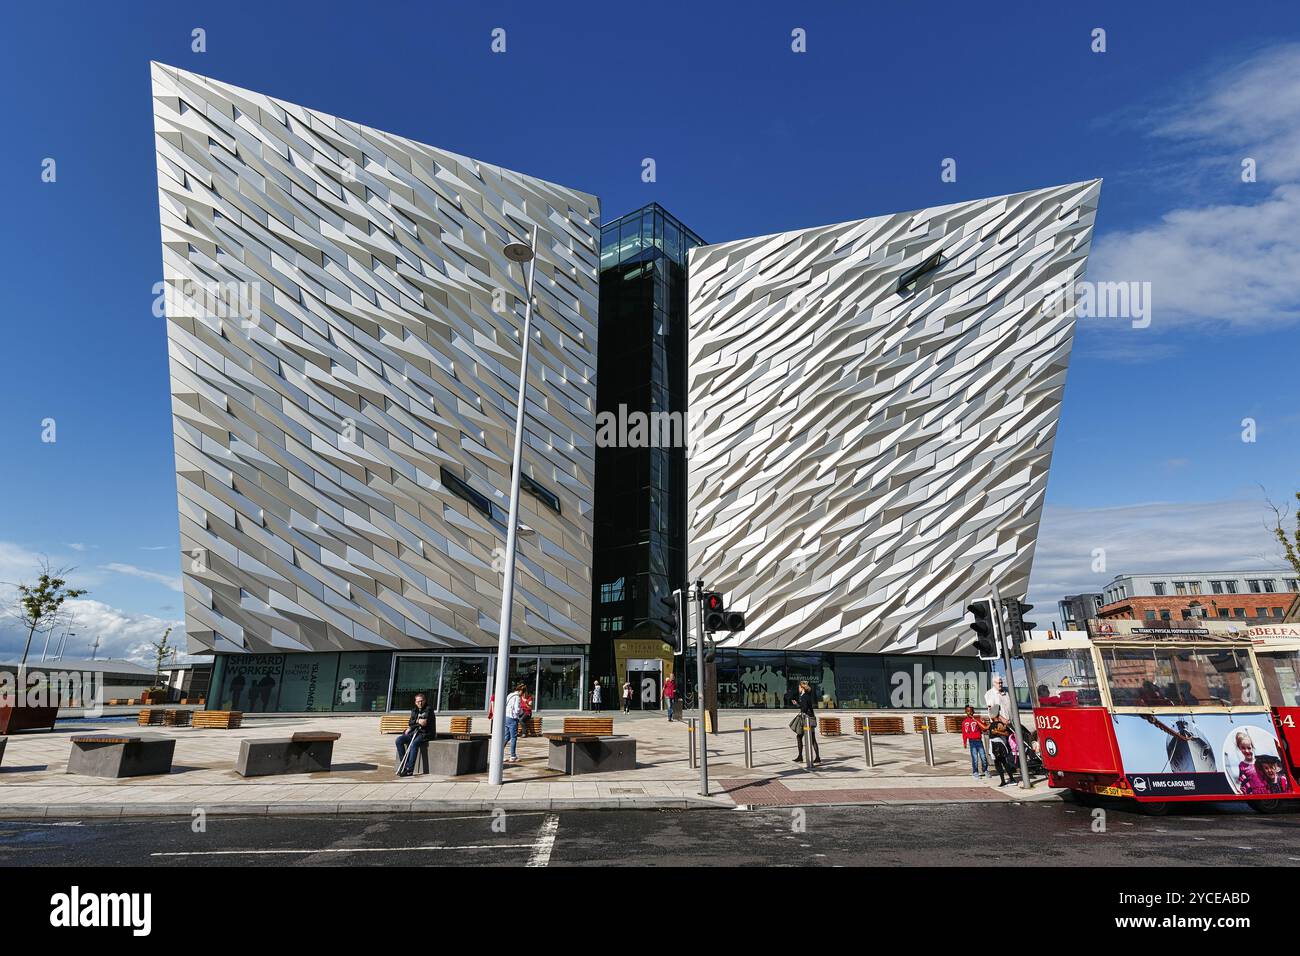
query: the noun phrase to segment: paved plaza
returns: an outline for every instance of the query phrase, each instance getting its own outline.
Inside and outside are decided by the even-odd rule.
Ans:
[[[506,765],[504,785],[489,786],[486,776],[395,778],[394,736],[379,733],[379,715],[247,717],[239,730],[139,727],[122,716],[60,722],[53,732],[11,735],[0,769],[0,817],[56,817],[74,815],[190,814],[198,807],[210,813],[318,813],[467,811],[499,807],[518,809],[584,809],[712,806],[719,807],[998,801],[1051,798],[1053,794],[1040,779],[1030,792],[973,780],[958,734],[934,734],[936,766],[927,766],[920,734],[873,737],[876,767],[866,768],[862,738],[848,735],[820,739],[823,762],[813,773],[795,763],[794,737],[787,725],[793,711],[722,713],[719,734],[709,735],[710,798],[699,796],[699,772],[688,765],[688,724],[653,715],[613,713],[616,733],[637,737],[637,766],[633,770],[566,776],[547,768],[547,739],[531,738],[519,741],[520,763]],[[107,732],[164,734],[177,739],[172,773],[164,776],[110,780],[66,773],[72,735]],[[341,733],[334,747],[332,772],[243,779],[234,770],[241,740],[282,736],[310,729]],[[754,766],[745,767],[743,718],[753,721]],[[545,730],[559,730],[563,714],[545,714]],[[474,731],[489,729],[485,716],[474,717]],[[843,714],[845,730],[851,729],[851,715]]]

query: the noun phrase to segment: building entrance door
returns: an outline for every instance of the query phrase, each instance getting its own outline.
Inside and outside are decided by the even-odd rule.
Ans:
[[[632,705],[633,709],[656,711],[661,710],[662,661],[655,659],[630,659],[628,663],[627,680],[632,686],[633,692]]]

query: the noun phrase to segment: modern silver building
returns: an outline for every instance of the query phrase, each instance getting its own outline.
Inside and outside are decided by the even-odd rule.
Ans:
[[[497,631],[516,390],[520,373],[523,274],[501,251],[538,227],[535,338],[531,353],[515,632],[520,677],[533,676],[543,705],[576,707],[590,630],[594,417],[599,204],[594,196],[161,64],[153,64],[153,93],[168,339],[189,649],[218,652],[211,706],[250,710],[382,710],[393,679],[399,696],[432,687],[446,710],[483,707]]]
[[[766,652],[785,652],[787,678],[796,658],[815,683],[838,685],[840,698],[859,704],[879,697],[878,677],[853,678],[860,690],[849,692],[843,670],[852,654],[955,656],[971,644],[963,609],[996,583],[1005,597],[1025,595],[1076,322],[1071,298],[1061,296],[1083,277],[1100,189],[1097,180],[697,248],[690,255],[690,570],[747,612],[748,628],[723,644],[739,650],[739,685],[749,686]]]

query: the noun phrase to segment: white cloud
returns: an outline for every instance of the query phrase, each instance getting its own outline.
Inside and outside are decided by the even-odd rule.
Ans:
[[[1279,186],[1263,201],[1253,205],[1224,204],[1170,211],[1154,224],[1130,231],[1110,232],[1099,238],[1093,251],[1088,272],[1089,280],[1151,282],[1152,332],[1187,324],[1222,324],[1245,328],[1276,328],[1294,323],[1300,316],[1300,243],[1296,243],[1296,224],[1300,219],[1300,185]]]
[[[140,568],[133,565],[115,562],[103,565],[104,569],[116,573],[123,574],[159,583],[175,591],[182,591],[181,577]]]
[[[50,647],[52,653],[65,629],[75,632],[76,637],[69,637],[65,651],[65,659],[87,658],[96,635],[101,638],[96,657],[126,659],[152,664],[149,642],[158,640],[169,625],[174,628],[170,642],[185,650],[184,621],[167,619],[151,614],[123,610],[90,598],[68,600],[63,607],[65,613],[51,636]],[[12,542],[0,541],[0,593],[0,608],[5,612],[11,609],[15,582],[32,581],[46,556]],[[0,613],[0,660],[17,659],[22,653],[26,634],[9,613]],[[72,586],[94,589],[103,579],[101,570],[123,573],[129,565],[107,565],[102,569],[79,570],[72,577]],[[32,652],[38,659],[45,642],[45,632],[38,632],[32,642]],[[52,567],[66,567],[70,562],[67,555],[48,555]],[[171,587],[174,579],[154,572],[141,573]]]
[[[1217,68],[1168,108],[1141,118],[1151,132],[1196,152],[1197,163],[1217,181],[1220,195],[1231,189],[1233,199],[1173,209],[1148,226],[1100,233],[1091,254],[1088,278],[1097,281],[1149,281],[1152,285],[1152,332],[1189,325],[1265,330],[1288,326],[1300,319],[1300,246],[1294,239],[1300,209],[1300,44],[1285,44],[1257,54],[1234,66]],[[1241,160],[1255,159],[1259,183],[1241,182]],[[1184,195],[1195,196],[1203,192],[1194,176],[1180,186]],[[1177,165],[1160,173],[1177,178]]]
[[[1271,514],[1262,500],[1231,500],[1183,503],[1152,503],[1100,508],[1045,507],[1031,575],[1029,602],[1035,604],[1034,620],[1044,627],[1055,616],[1057,600],[1067,594],[1097,591],[1119,574],[1167,571],[1245,570],[1271,568],[1285,569],[1278,544],[1264,527]],[[1105,570],[1093,572],[1094,549],[1105,549]]]
[[[1239,169],[1241,158],[1250,157],[1257,161],[1259,178],[1265,181],[1293,181],[1300,177],[1300,44],[1288,43],[1265,50],[1230,68],[1217,67],[1210,77],[1156,121],[1155,133],[1177,140],[1194,142],[1219,153],[1230,168]]]
[[[87,551],[90,546],[79,542],[74,542],[67,545],[67,546],[78,553]]]
[[[96,658],[124,659],[152,665],[154,656],[149,643],[159,640],[168,627],[174,628],[169,642],[185,649],[183,621],[162,619],[153,615],[124,611],[95,600],[77,599],[66,602],[64,623],[51,635],[50,652],[54,652],[66,627],[75,635],[68,638],[65,650],[65,659],[84,659],[90,656],[90,648],[97,636],[100,642],[95,651]],[[17,659],[22,652],[26,635],[7,623],[0,626],[0,659]],[[39,632],[33,640],[31,655],[38,659],[46,639]]]

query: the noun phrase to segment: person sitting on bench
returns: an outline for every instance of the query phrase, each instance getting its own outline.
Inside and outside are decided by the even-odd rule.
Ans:
[[[414,746],[418,747],[424,740],[433,739],[436,733],[435,725],[436,715],[432,707],[428,705],[428,696],[421,692],[416,694],[408,723],[408,729],[397,737],[396,743],[397,767],[401,767],[408,747]]]

